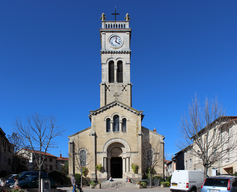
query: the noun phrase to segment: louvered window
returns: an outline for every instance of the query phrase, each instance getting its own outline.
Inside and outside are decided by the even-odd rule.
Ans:
[[[123,65],[122,61],[118,61],[117,66],[117,82],[122,83],[123,81]]]
[[[109,83],[113,83],[114,81],[114,63],[115,62],[111,61],[109,63]]]

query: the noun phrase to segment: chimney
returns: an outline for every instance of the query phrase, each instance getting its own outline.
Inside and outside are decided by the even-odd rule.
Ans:
[[[156,128],[154,126],[153,132],[156,132]]]
[[[62,154],[60,154],[60,157],[62,157]]]

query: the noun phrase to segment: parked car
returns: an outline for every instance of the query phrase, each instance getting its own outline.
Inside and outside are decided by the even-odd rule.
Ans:
[[[39,172],[37,171],[25,171],[23,172],[19,172],[21,173],[17,174],[17,177],[19,181],[26,179],[27,177],[39,175]],[[13,178],[8,180],[7,181],[7,185],[9,186],[14,185],[14,181],[15,182]],[[48,175],[47,173],[43,172],[41,172],[41,176],[43,177],[47,177]]]
[[[16,176],[18,175],[16,174],[11,174],[9,175],[8,175],[4,177],[2,177],[6,180],[12,179]]]
[[[23,180],[19,181],[19,187],[24,188],[38,188],[38,186],[39,176],[34,175],[36,176],[31,176],[26,178]],[[47,178],[50,179],[51,187],[52,188],[57,188],[57,185],[55,181],[50,177],[41,177],[45,179]],[[12,185],[11,189],[13,187]]]
[[[208,177],[210,178],[205,179],[202,186],[201,187],[201,191],[199,192],[237,192],[237,177],[235,176],[221,175],[223,176]]]
[[[12,174],[8,175],[2,178],[6,181],[6,182],[11,179],[12,179],[16,176],[18,175],[16,174]]]
[[[173,192],[180,191],[184,191],[195,192],[200,191],[200,189],[204,179],[204,175],[202,171],[190,170],[175,170],[172,175],[170,185],[170,190]]]

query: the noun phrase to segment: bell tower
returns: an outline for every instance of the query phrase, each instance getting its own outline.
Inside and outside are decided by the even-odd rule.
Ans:
[[[106,19],[104,12],[101,17],[102,26],[100,30],[101,52],[100,50],[101,56],[102,81],[100,84],[100,108],[114,101],[119,101],[131,107],[132,107],[132,85],[130,81],[130,62],[131,52],[130,48],[131,38],[131,28],[129,28],[129,22],[130,18],[128,13],[126,14],[125,21],[116,21],[116,15],[118,15],[115,8],[115,13],[111,14],[115,16],[115,21],[105,21]]]

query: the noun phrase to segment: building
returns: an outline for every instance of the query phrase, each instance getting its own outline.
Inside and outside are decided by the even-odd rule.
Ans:
[[[167,177],[172,175],[173,171],[173,166],[172,161],[170,161],[166,164],[167,168]]]
[[[132,30],[129,26],[130,15],[126,14],[125,21],[105,21],[105,16],[103,13],[101,17],[102,22],[102,26],[100,30],[101,50],[101,62],[102,80],[100,84],[100,108],[89,112],[89,117],[91,122],[91,126],[68,137],[69,139],[69,174],[80,173],[80,168],[85,166],[88,170],[88,178],[102,180],[107,179],[111,176],[114,178],[124,178],[127,176],[135,180],[142,179],[148,167],[149,160],[156,165],[155,170],[156,175],[164,176],[164,136],[141,125],[144,117],[143,111],[132,108],[132,84],[130,81],[130,65],[131,51],[130,47],[131,41],[131,34]],[[100,171],[96,169],[96,165],[100,165],[104,168]],[[132,171],[136,166],[139,170]]]
[[[11,165],[12,165],[13,156],[14,152],[14,148],[13,144],[11,144],[7,138],[5,133],[0,126],[0,146],[1,144],[0,151],[0,176],[4,176],[9,174],[12,173]]]
[[[166,160],[165,158],[164,162],[165,176],[166,177],[170,176],[172,173],[172,161]]]
[[[220,174],[230,174],[237,172],[237,150],[236,146],[237,126],[237,116],[221,116],[215,120],[210,124],[210,128],[208,132],[209,136],[208,139],[208,144],[210,147],[208,148],[209,152],[215,154],[211,157],[215,160],[218,159],[207,171],[207,176],[214,176]],[[203,161],[193,152],[192,147],[197,151],[201,149],[197,147],[196,141],[193,144],[189,146],[175,154],[176,168],[178,170],[184,169],[185,170],[199,170],[204,171]],[[200,141],[204,141],[207,136],[207,129],[203,128],[199,133],[199,137],[195,139],[197,139]],[[221,155],[221,151],[226,150],[231,145],[232,150]],[[218,148],[211,147],[217,145],[220,143],[224,143]]]
[[[61,171],[62,170],[62,166],[68,161],[68,158],[64,157],[63,158],[61,154],[60,153],[60,157],[58,157],[48,153],[45,153],[45,157],[43,167],[42,167],[45,171],[49,173],[50,172],[57,170]],[[34,155],[33,150],[25,149],[21,149],[19,153],[18,151],[18,154],[21,155],[27,159],[28,159],[29,164],[28,165],[28,169],[31,170],[35,170],[39,169],[37,168],[36,159],[39,157],[35,158]],[[35,151],[35,154],[38,155],[41,153],[39,151]],[[44,154],[44,152],[41,152],[42,157]]]
[[[61,153],[59,158],[58,156],[56,161],[57,163],[57,170],[62,171],[62,167],[68,162],[68,157],[62,157]]]

